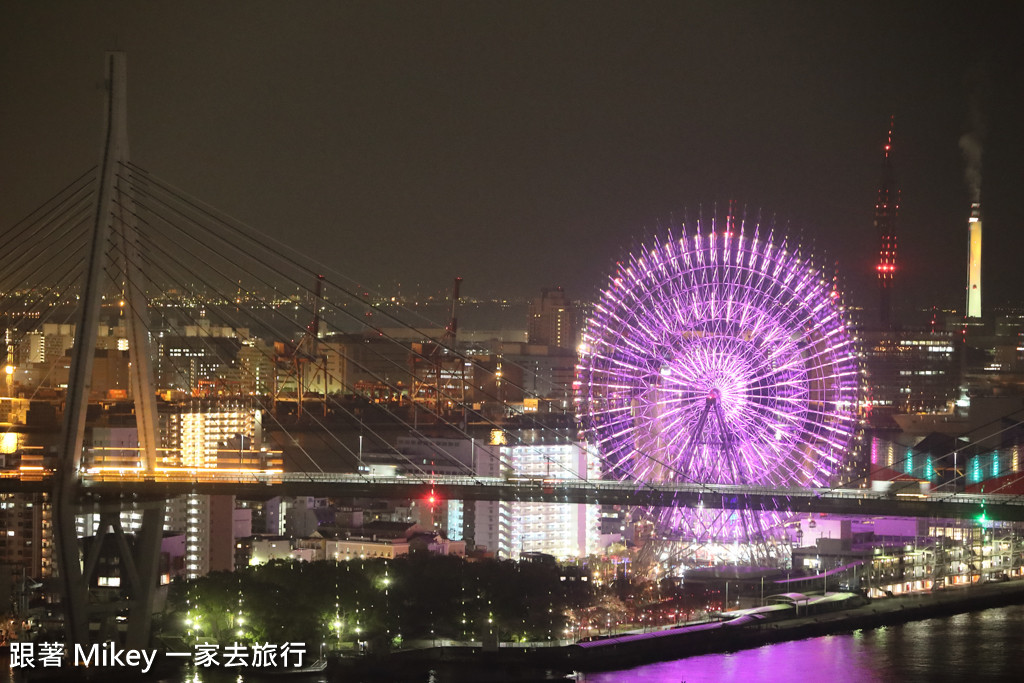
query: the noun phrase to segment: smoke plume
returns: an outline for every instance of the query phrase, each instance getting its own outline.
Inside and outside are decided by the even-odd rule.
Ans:
[[[964,157],[965,163],[964,177],[969,191],[972,202],[980,202],[982,175],[982,158],[986,128],[986,123],[984,113],[987,88],[984,76],[980,69],[972,74],[973,88],[969,103],[968,118],[968,132],[961,136],[958,143]]]

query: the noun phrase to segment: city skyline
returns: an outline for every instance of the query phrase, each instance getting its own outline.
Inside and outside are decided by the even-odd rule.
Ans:
[[[241,560],[244,566],[265,555],[253,538],[255,509],[245,509],[237,532],[233,520],[237,501],[212,501],[207,515],[198,498],[225,482],[233,496],[246,494],[243,485],[258,488],[258,496],[271,493],[267,486],[286,486],[286,477],[295,481],[294,492],[306,500],[286,504],[296,511],[291,530],[284,501],[275,516],[284,516],[286,534],[298,539],[322,527],[315,509],[330,507],[343,514],[344,533],[363,538],[346,547],[345,557],[372,562],[395,559],[402,548],[412,552],[412,537],[419,534],[410,523],[417,516],[424,526],[442,527],[440,503],[471,499],[471,493],[485,490],[482,501],[494,498],[531,504],[529,497],[539,494],[548,503],[517,530],[509,519],[524,518],[531,509],[499,506],[445,506],[451,538],[469,539],[480,553],[511,554],[540,549],[553,555],[591,555],[587,534],[595,532],[596,508],[573,516],[569,507],[558,510],[549,503],[645,505],[641,494],[656,492],[660,498],[651,505],[715,508],[706,498],[718,494],[722,508],[843,512],[859,516],[876,512],[923,514],[930,505],[930,517],[949,516],[964,520],[931,526],[925,521],[900,528],[876,521],[856,532],[850,519],[826,532],[821,529],[812,548],[810,531],[820,524],[809,517],[798,528],[782,518],[741,517],[731,544],[768,544],[781,548],[772,560],[774,580],[761,574],[761,600],[764,603],[765,579],[788,592],[795,614],[802,599],[806,616],[813,606],[791,591],[819,586],[824,594],[842,573],[850,600],[1005,581],[1020,575],[1020,544],[1011,526],[1002,539],[986,533],[990,515],[995,521],[1005,519],[992,496],[1000,494],[1008,506],[1020,504],[1004,491],[1020,485],[1019,433],[1010,444],[1003,435],[1000,452],[989,454],[983,441],[954,440],[951,448],[942,442],[914,451],[894,441],[884,445],[875,436],[859,450],[860,433],[853,433],[865,414],[896,410],[901,399],[912,410],[911,399],[937,400],[952,381],[956,366],[966,380],[958,386],[991,387],[999,381],[1018,384],[1020,321],[1004,320],[978,347],[966,345],[977,337],[965,335],[959,364],[951,362],[954,350],[950,332],[913,334],[883,330],[867,351],[883,361],[897,360],[899,368],[890,368],[882,386],[862,403],[863,387],[879,366],[859,367],[860,354],[842,325],[843,298],[814,267],[809,266],[798,240],[825,245],[825,240],[860,239],[872,254],[874,241],[853,230],[815,235],[795,223],[796,233],[804,235],[774,249],[736,238],[730,200],[726,234],[670,242],[660,258],[649,250],[649,243],[621,267],[610,287],[630,291],[622,295],[622,311],[601,317],[617,295],[595,304],[597,323],[585,334],[579,351],[583,360],[577,367],[571,350],[552,353],[547,345],[569,338],[573,322],[564,296],[529,310],[529,342],[479,350],[485,353],[446,353],[438,344],[411,341],[408,345],[382,328],[394,317],[380,305],[365,307],[364,295],[348,292],[362,310],[335,310],[373,334],[317,342],[326,301],[320,293],[331,281],[291,260],[287,243],[303,242],[302,229],[289,228],[271,240],[240,229],[232,220],[206,227],[191,211],[197,204],[184,200],[188,211],[169,206],[167,200],[180,202],[179,181],[153,177],[128,157],[122,104],[124,51],[107,56],[112,87],[91,265],[82,291],[83,308],[73,344],[69,325],[43,324],[43,334],[30,333],[29,350],[43,356],[31,360],[30,365],[67,368],[67,380],[51,379],[70,388],[62,401],[54,390],[47,403],[12,383],[16,372],[13,342],[8,330],[6,382],[11,428],[24,426],[26,431],[56,424],[56,408],[63,404],[63,428],[53,451],[30,452],[34,444],[21,444],[17,433],[5,446],[10,456],[19,456],[15,483],[40,491],[44,477],[52,477],[52,519],[40,521],[40,538],[52,530],[67,638],[79,644],[99,625],[99,637],[115,633],[114,605],[104,600],[103,611],[109,616],[93,621],[90,597],[94,585],[129,609],[125,642],[144,644],[150,629],[150,609],[159,564],[164,561],[162,542],[165,513],[185,527],[176,546],[188,575]],[[432,267],[458,262],[460,257],[492,264],[493,271],[514,273],[537,293],[537,273],[546,273],[546,258],[556,253],[560,240],[598,250],[604,238],[619,237],[597,225],[586,235],[553,231],[516,237],[513,231],[484,234],[478,245],[469,239],[446,240],[428,226],[389,239],[387,229],[352,233],[387,245],[386,263],[374,259],[371,248],[350,253],[370,272],[402,267],[417,239],[423,237],[441,252],[418,251],[419,262]],[[705,518],[731,519],[731,513],[700,511],[698,522],[687,530],[680,523],[659,528],[652,521],[653,511],[633,511],[634,528],[622,516],[608,520],[610,536],[632,529],[635,574],[643,554],[649,559],[654,586],[660,576],[682,578],[692,560],[724,563],[722,532],[699,533],[694,530]],[[276,308],[280,303],[288,309],[277,312],[303,339],[294,343],[259,344],[245,329],[214,329],[203,300],[227,319],[250,305],[255,282],[266,284],[271,259],[261,257],[258,248],[283,257],[282,275],[294,274],[293,283],[315,280],[315,297],[306,309],[290,295],[271,287],[273,301],[267,303]],[[335,436],[335,444],[352,456],[351,471],[328,475],[323,462],[295,438],[291,438],[306,461],[289,472],[270,467],[270,457],[257,443],[264,415],[287,433],[286,424],[327,427],[330,416],[341,430],[327,430]],[[219,300],[188,286],[183,336],[154,334],[153,322],[146,324],[147,302],[136,285],[135,275],[144,277],[165,266],[178,278],[209,283]],[[394,512],[404,526],[400,536],[410,543],[365,544],[367,532],[354,503],[312,500],[316,495],[341,496],[340,479],[348,477],[352,494],[416,500],[407,510]],[[609,430],[609,437],[622,444],[618,454],[630,454],[642,467],[624,482],[590,479],[623,463],[599,439],[592,453],[589,446],[572,444],[572,421],[558,414],[573,403],[584,403],[578,416],[595,416],[597,426],[606,416],[625,418]],[[322,642],[322,653],[330,633],[340,650],[342,633],[342,593],[336,587],[335,614],[317,614],[302,621],[310,626],[307,635],[288,629],[287,637],[297,642]],[[14,272],[42,271],[45,283],[56,278],[53,258],[48,256],[85,239],[61,235],[22,263],[17,248],[7,253]],[[400,628],[409,637],[406,614],[402,625],[385,619],[376,629],[363,620],[367,604],[357,598],[351,632],[360,651],[359,637],[402,645],[390,636]],[[159,500],[144,503],[126,498],[126,491],[141,495],[151,480],[169,497],[172,477],[197,505],[186,505],[179,516]],[[920,539],[933,555],[905,571],[893,571],[896,559],[886,552],[889,535],[913,540],[914,556]],[[114,504],[104,512],[92,541],[83,540],[89,524],[79,530],[75,503],[87,484],[90,499]],[[126,323],[123,334],[96,324],[102,324],[102,269],[122,295],[114,295]],[[207,617],[194,609],[190,597],[172,609],[169,623],[183,624],[188,638],[206,637]],[[790,469],[796,482],[771,477],[782,466],[787,452],[804,462],[810,454],[806,446],[820,442],[822,461],[808,470]],[[327,544],[309,538],[272,551],[307,560],[330,558]],[[207,568],[198,561],[208,516],[211,531],[217,516],[223,554]],[[510,616],[487,605],[486,639],[498,641],[513,635]],[[214,411],[212,402],[194,412],[193,396],[248,395],[243,410]],[[474,481],[445,489],[444,480],[438,480],[437,466],[459,449],[464,457],[450,465]],[[589,334],[595,328],[611,329],[615,320],[637,322],[640,335],[616,334],[605,347]],[[552,626],[548,639],[577,631],[572,614],[560,606],[547,608],[565,623]],[[252,616],[240,596],[231,604],[229,628],[249,625]],[[666,291],[666,300],[641,317],[641,301],[648,286],[654,292]],[[393,583],[386,564],[378,586],[383,588],[385,617],[390,596],[409,580]],[[132,550],[117,512],[140,520]],[[799,177],[779,178],[786,186],[798,186],[810,212],[818,196],[808,194]],[[57,216],[77,215],[86,199],[61,200]],[[334,259],[326,233],[300,246],[320,245],[319,259]],[[163,413],[171,426],[161,430],[161,413],[155,399],[155,387],[178,387],[167,390]],[[453,546],[442,543],[436,532],[418,542],[452,555]],[[407,482],[401,471],[408,466],[420,473],[416,489],[391,487]],[[453,302],[444,344],[456,341],[457,305]],[[654,614],[632,614],[627,623],[646,630]],[[736,244],[734,263],[717,254],[715,245]],[[620,370],[606,372],[603,360],[630,356]],[[816,478],[822,462],[836,465],[836,478]],[[737,280],[720,283],[719,275],[728,271],[746,270]],[[708,446],[699,464],[713,464],[699,477],[697,444]],[[732,607],[727,574],[720,608]],[[688,420],[668,425],[689,400]],[[581,584],[600,579],[600,572],[576,574]],[[154,339],[161,361],[153,365],[148,348]],[[352,389],[353,395],[331,395],[331,377],[336,388]],[[398,167],[426,159],[402,154]],[[559,525],[566,543],[548,543]],[[466,639],[468,629],[455,627],[447,635]],[[629,548],[600,542],[616,556]],[[250,539],[251,557],[233,539]],[[653,449],[667,443],[668,464]],[[104,393],[108,403],[90,402],[92,392]],[[270,202],[284,202],[289,197],[263,192]],[[665,473],[675,482],[668,488],[657,486]],[[123,401],[130,394],[134,397],[134,417]],[[681,254],[679,245],[693,243],[695,252]],[[786,483],[816,487],[797,493]],[[436,199],[447,206],[459,198],[445,195]],[[746,182],[766,171],[752,166]],[[564,273],[572,270],[572,259],[563,254]],[[771,485],[749,499],[752,486]],[[951,557],[949,542],[958,541],[961,549]],[[617,484],[620,498],[603,498]],[[584,439],[595,431],[582,419]],[[305,166],[290,181],[306,176],[312,167]],[[538,253],[537,259],[524,258],[519,249]],[[928,284],[940,295],[941,277]],[[759,442],[763,446],[757,454],[744,450]],[[678,317],[678,323],[659,327],[666,318]],[[750,257],[742,250],[746,244],[759,252]],[[679,257],[678,275],[667,261]],[[379,448],[385,458],[364,458]],[[270,506],[263,507],[264,521],[271,522]],[[751,479],[755,465],[764,474],[760,479]],[[297,127],[281,128],[279,134],[295,134]],[[158,467],[158,463],[180,462],[181,467]],[[759,217],[757,222],[770,227],[771,217]],[[18,657],[26,652],[26,647],[10,648]],[[456,278],[453,299],[457,299],[461,279]],[[972,529],[973,539],[965,538],[965,523]],[[629,241],[635,250],[639,238],[634,232]],[[265,411],[256,395],[268,396]],[[628,391],[621,388],[625,380],[635,379]],[[791,584],[791,569],[803,573]],[[587,356],[600,359],[588,370]],[[963,500],[976,506],[966,515]],[[17,669],[23,662],[12,656],[11,666]],[[686,302],[692,302],[689,317],[683,315]],[[550,419],[533,419],[548,409]],[[730,291],[719,300],[720,284]],[[714,215],[718,209],[701,210],[703,216]],[[777,231],[765,240],[783,240]],[[158,289],[167,279],[149,281]],[[106,385],[94,379],[105,371]],[[339,546],[332,553],[336,562],[341,559]],[[796,294],[797,300],[788,302],[784,293]],[[782,268],[765,266],[774,258]],[[965,416],[980,420],[981,410]],[[672,542],[660,553],[656,544]],[[233,631],[243,639],[248,628]],[[493,260],[510,264],[494,269]],[[480,446],[501,446],[497,453]],[[468,585],[457,586],[460,592],[472,590]],[[23,544],[38,545],[34,536]],[[453,553],[463,554],[470,542]],[[715,459],[723,454],[729,466]],[[717,486],[742,486],[715,491]],[[329,488],[317,487],[331,478]],[[287,164],[276,164],[276,170],[287,169]]]
[[[250,4],[242,15],[227,3],[162,6],[110,2],[92,6],[5,6],[2,33],[6,53],[0,77],[15,96],[0,104],[0,181],[7,191],[0,207],[0,226],[9,227],[96,161],[101,110],[98,84],[103,50],[124,49],[129,59],[129,132],[135,162],[179,188],[371,285],[389,280],[443,292],[454,275],[466,277],[465,296],[532,296],[543,287],[564,286],[572,299],[590,300],[631,245],[686,212],[711,215],[732,200],[839,263],[859,306],[875,306],[873,205],[890,116],[895,118],[893,161],[901,194],[900,259],[895,306],[963,305],[969,197],[959,139],[971,130],[971,111],[980,112],[987,128],[981,195],[986,224],[985,264],[986,306],[1019,301],[1014,255],[1020,252],[1024,211],[1012,193],[1022,177],[1019,130],[1021,61],[1007,32],[1020,11],[1008,5],[936,9],[928,4],[736,5],[649,3],[626,11],[613,5],[497,6],[311,5],[296,13],[274,3]]]

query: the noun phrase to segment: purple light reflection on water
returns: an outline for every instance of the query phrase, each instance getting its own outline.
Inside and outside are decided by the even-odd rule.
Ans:
[[[853,672],[871,670],[870,652],[858,646],[854,635],[840,635],[783,643],[730,653],[698,656],[676,661],[658,663],[627,670],[587,675],[584,680],[590,683],[684,681],[688,683],[734,681],[748,683],[811,680],[843,681]],[[878,680],[870,678],[856,680]]]
[[[578,680],[599,683],[741,681],[745,683],[800,681],[826,681],[833,683],[848,681],[912,682],[919,681],[999,681],[1022,680],[1020,657],[1024,640],[1024,604],[845,634],[780,643],[731,653],[704,655],[617,671],[580,675]]]

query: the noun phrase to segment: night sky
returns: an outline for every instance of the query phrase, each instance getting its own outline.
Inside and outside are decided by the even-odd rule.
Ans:
[[[561,284],[573,297],[591,299],[617,257],[659,224],[702,206],[706,215],[732,199],[838,260],[857,304],[876,305],[872,268],[878,241],[871,222],[889,116],[896,116],[894,161],[901,189],[899,305],[963,306],[969,197],[958,139],[970,130],[972,99],[985,127],[983,166],[985,303],[1024,302],[1024,64],[1022,3],[850,2],[552,2],[380,3],[314,2],[4,2],[0,10],[0,228],[11,225],[98,161],[103,52],[113,48],[128,52],[131,155],[138,165],[262,231],[294,240],[295,246],[370,286],[440,292],[459,274],[469,296],[524,296]]]

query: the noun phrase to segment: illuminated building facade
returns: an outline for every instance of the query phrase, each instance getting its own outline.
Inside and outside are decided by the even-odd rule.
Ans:
[[[274,348],[257,340],[251,340],[243,346],[238,351],[238,378],[237,387],[239,395],[267,395],[273,393],[276,368],[273,361]]]
[[[899,331],[861,331],[861,342],[869,389],[866,407],[870,426],[880,428],[897,428],[891,416],[900,413],[936,412],[945,410],[956,397],[959,383],[959,372],[953,332]]]
[[[33,363],[44,363],[46,355],[46,340],[42,331],[37,330],[28,333],[23,337],[18,347],[20,364]]]
[[[163,458],[165,465],[199,469],[245,468],[262,469],[267,467],[267,452],[262,449],[262,431],[261,410],[236,401],[201,401],[180,410],[161,415],[166,422],[163,432],[164,444],[168,449]],[[185,576],[192,578],[217,570],[231,571],[234,567],[234,546],[236,535],[249,536],[252,530],[236,529],[234,496],[189,494],[175,498],[168,502],[165,528],[185,531],[186,540],[185,557]]]
[[[516,558],[525,553],[543,553],[562,559],[580,558],[598,552],[600,506],[568,503],[509,502],[509,547],[505,556]],[[537,479],[600,479],[600,460],[596,451],[579,443],[552,443],[525,433],[524,440],[536,442],[501,447],[499,451],[503,460],[509,462],[516,476]]]
[[[793,586],[796,590],[819,589],[837,590],[845,585],[862,589],[872,598],[928,591],[950,586],[963,586],[1018,577],[1024,574],[1021,565],[1023,547],[1013,524],[988,522],[980,524],[958,520],[936,520],[878,517],[865,519],[803,520],[798,533],[802,541],[793,551],[792,569],[809,573],[799,580],[804,586]],[[834,530],[827,537],[819,530],[830,523]],[[817,526],[819,533],[811,533],[812,526]]]
[[[434,523],[452,540],[465,540],[467,544],[502,558],[517,558],[522,552],[540,552],[560,558],[583,557],[596,551],[599,540],[599,506],[563,503],[532,503],[509,501],[439,501],[435,502]],[[404,467],[440,474],[472,474],[489,477],[509,476],[524,479],[524,485],[535,485],[546,479],[600,479],[600,466],[598,453],[585,445],[562,437],[550,430],[504,430],[494,429],[489,444],[473,439],[430,439],[398,438],[397,449],[409,460]]]
[[[189,396],[201,395],[224,385],[238,370],[238,355],[242,345],[240,339],[223,336],[161,336],[156,340],[157,354],[157,380],[159,388],[179,391]]]
[[[19,574],[23,571],[30,577],[37,579],[51,575],[53,559],[52,512],[48,494],[32,494],[10,493],[0,495],[0,565],[17,568]]]
[[[168,501],[166,510],[165,529],[185,532],[185,576],[190,579],[205,575],[211,571],[230,571],[234,569],[235,539],[251,535],[251,529],[235,529],[235,497],[228,495],[211,495],[190,494],[176,497]]]
[[[262,430],[262,410],[237,402],[201,402],[195,405],[173,412],[161,414],[161,419],[166,422],[163,432],[165,450],[162,460],[166,466],[209,469],[228,467],[250,467],[258,469],[266,465],[261,462]]]
[[[56,324],[48,323],[43,325],[43,356],[40,362],[50,363],[65,355],[67,350],[74,346],[75,332],[75,324]]]

